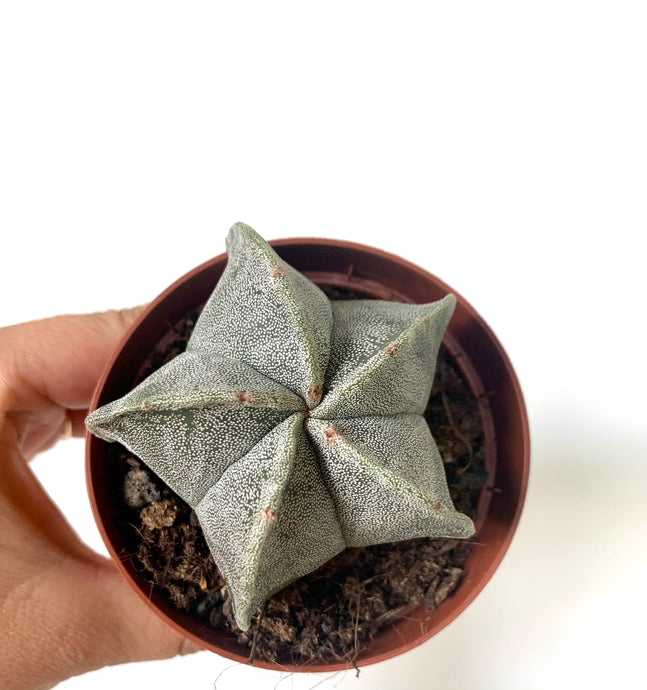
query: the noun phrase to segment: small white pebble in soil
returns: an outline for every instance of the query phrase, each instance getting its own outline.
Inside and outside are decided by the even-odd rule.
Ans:
[[[123,488],[125,503],[132,508],[141,508],[161,498],[160,492],[152,481],[148,472],[142,468],[134,467],[129,470],[125,476]]]

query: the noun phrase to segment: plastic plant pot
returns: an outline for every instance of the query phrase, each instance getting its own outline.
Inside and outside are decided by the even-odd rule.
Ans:
[[[257,667],[285,671],[330,672],[375,663],[396,656],[425,642],[452,621],[476,598],[499,566],[514,535],[524,503],[529,471],[529,427],[522,393],[511,363],[491,329],[462,296],[436,277],[417,266],[394,255],[361,244],[317,238],[293,238],[269,242],[280,256],[317,284],[352,290],[370,298],[416,303],[434,302],[452,291],[458,301],[443,342],[478,400],[484,429],[485,465],[489,476],[478,497],[475,541],[480,545],[472,549],[464,566],[464,576],[456,591],[433,612],[418,605],[393,622],[366,645],[353,662],[334,661],[298,666],[287,660],[278,664],[255,660]],[[96,522],[108,550],[118,569],[145,603],[178,632],[204,648],[245,664],[249,656],[233,635],[207,627],[204,623],[177,609],[157,592],[129,560],[123,558],[131,538],[128,528],[118,519],[112,466],[106,452],[108,444],[88,433],[86,437],[86,468],[88,492]],[[151,352],[173,337],[173,326],[192,309],[199,309],[208,299],[225,267],[228,256],[223,253],[180,278],[145,308],[111,357],[95,391],[91,406],[92,410],[129,392]]]

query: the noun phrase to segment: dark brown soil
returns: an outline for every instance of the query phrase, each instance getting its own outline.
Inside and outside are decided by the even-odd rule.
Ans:
[[[120,444],[109,446],[116,466],[115,485],[123,501],[123,521],[132,528],[132,560],[145,578],[179,608],[211,626],[232,633],[249,652],[250,658],[306,664],[334,659],[353,661],[363,646],[388,623],[422,602],[430,611],[442,603],[460,584],[464,564],[472,546],[466,541],[426,538],[346,550],[318,569],[271,596],[246,633],[241,632],[234,623],[228,591],[216,567],[193,510]],[[434,385],[425,415],[444,461],[452,499],[457,509],[475,518],[477,497],[486,480],[481,422],[478,405],[448,353],[441,348]],[[174,328],[178,336],[173,344],[153,354],[140,380],[184,350],[198,315],[196,310]],[[332,299],[352,299],[364,296],[326,287],[325,291]]]

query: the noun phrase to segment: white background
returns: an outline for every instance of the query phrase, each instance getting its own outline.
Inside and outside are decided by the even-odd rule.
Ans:
[[[224,236],[233,221],[247,221],[267,239],[304,235],[352,239],[394,252],[437,274],[472,302],[497,333],[515,365],[527,399],[533,435],[532,477],[526,508],[517,536],[500,570],[476,602],[444,632],[410,654],[352,675],[288,677],[230,664],[207,652],[181,659],[105,669],[61,684],[64,690],[138,687],[210,689],[221,670],[217,688],[313,688],[507,688],[635,687],[643,680],[647,514],[644,236],[647,218],[647,25],[644,3],[622,1],[281,3],[113,2],[3,2],[0,11],[0,325],[65,312],[90,311],[147,302],[189,269],[224,250]],[[37,473],[86,541],[101,549],[85,497],[81,441],[69,441],[35,462]]]

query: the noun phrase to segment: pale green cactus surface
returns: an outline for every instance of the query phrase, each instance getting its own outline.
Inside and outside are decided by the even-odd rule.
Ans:
[[[475,531],[469,518],[453,509],[443,464],[423,414],[431,390],[439,345],[456,303],[452,294],[435,303],[416,305],[374,300],[330,301],[318,287],[288,264],[250,227],[236,223],[227,235],[228,264],[195,326],[186,351],[159,369],[125,396],[98,409],[86,418],[87,429],[108,442],[118,441],[135,454],[194,509],[216,563],[229,588],[238,625],[245,631],[254,613],[272,593],[313,570],[344,549],[420,537],[469,537]]]

